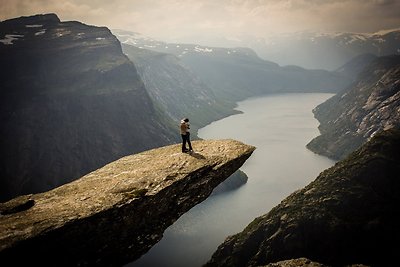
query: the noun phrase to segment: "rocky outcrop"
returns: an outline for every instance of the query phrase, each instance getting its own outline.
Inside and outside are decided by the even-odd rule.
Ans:
[[[23,17],[0,22],[0,82],[1,86],[0,97],[0,201],[4,201],[19,195],[46,191],[78,178],[120,157],[152,148],[174,143],[179,140],[178,126],[172,128],[170,120],[153,104],[134,65],[122,52],[121,45],[115,36],[107,28],[86,25],[79,22],[61,22],[54,13],[29,17]]]
[[[264,267],[329,267],[326,265],[315,262],[312,261],[306,258],[296,258],[298,259],[293,259],[289,260],[281,261],[275,263],[271,263],[267,265],[263,266]]]
[[[229,177],[222,183],[217,186],[213,191],[212,195],[216,195],[222,193],[235,190],[247,183],[248,179],[248,176],[244,172],[239,169]]]
[[[268,213],[257,218],[245,228],[242,232],[228,238],[219,247],[210,260],[205,266],[260,266],[279,261],[304,257],[322,264],[332,266],[344,266],[350,264],[364,264],[374,266],[397,266],[400,235],[397,219],[400,212],[400,199],[398,193],[400,189],[399,175],[400,171],[400,130],[391,129],[375,136],[367,143],[344,160],[337,163],[332,167],[322,172],[312,183],[290,195]]]
[[[321,135],[312,140],[307,146],[311,150],[317,153],[336,159],[342,159],[359,147],[368,140],[375,134],[380,131],[392,128],[400,128],[400,56],[389,56],[375,59],[361,72],[356,83],[348,89],[341,92],[315,108],[313,111],[320,124],[319,128]]]
[[[330,266],[316,262],[310,260],[306,258],[296,258],[298,259],[293,259],[281,261],[275,263],[271,263],[267,265],[263,266],[264,267],[330,267]],[[353,264],[349,265],[346,265],[346,267],[368,267],[367,265],[359,264]]]
[[[161,239],[164,230],[192,207],[209,196],[216,186],[239,168],[252,153],[255,148],[233,140],[193,141],[196,152],[191,154],[181,153],[179,144],[164,147],[121,158],[75,181],[44,193],[20,197],[0,205],[0,257],[3,262],[11,262],[15,265],[60,266],[117,266],[134,260],[143,254]]]

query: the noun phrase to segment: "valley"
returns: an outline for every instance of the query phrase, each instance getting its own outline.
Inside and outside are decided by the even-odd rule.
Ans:
[[[397,192],[399,175],[400,81],[399,31],[395,29],[368,35],[343,33],[333,35],[309,33],[276,38],[275,43],[262,41],[255,45],[228,47],[162,42],[134,32],[90,25],[77,21],[63,21],[53,13],[7,19],[0,22],[1,91],[0,129],[0,219],[7,221],[3,233],[8,233],[0,244],[5,255],[20,259],[21,251],[29,251],[29,241],[20,247],[13,237],[39,243],[38,249],[52,249],[61,235],[68,244],[79,243],[80,251],[76,262],[70,255],[75,254],[75,245],[65,245],[58,256],[71,260],[70,265],[97,265],[103,259],[111,265],[144,266],[162,264],[166,266],[259,266],[302,257],[331,266],[363,263],[372,266],[390,266],[394,264],[399,236],[394,219],[399,212]],[[135,164],[168,169],[171,173],[160,182],[166,189],[154,205],[147,190],[158,187],[151,180],[162,172],[155,172],[140,178],[145,189],[137,191],[137,186],[121,191],[124,201],[106,205],[114,193],[103,183],[105,195],[97,194],[98,186],[80,186],[90,177],[97,181],[97,174],[127,156],[135,158]],[[224,138],[235,139],[253,146],[238,163],[234,160],[228,161],[226,169],[211,182],[204,170],[211,171],[220,166],[215,163],[188,172],[188,181],[172,185],[171,179],[182,172],[177,162],[170,169],[163,160],[172,155],[203,166],[206,154],[213,159],[216,152],[235,145],[212,146]],[[178,123],[182,117],[191,117],[194,144],[211,144],[194,155],[180,154]],[[152,223],[148,225],[122,208],[139,200],[149,205],[140,210]],[[107,236],[92,230],[93,238],[79,239],[80,230],[100,222]],[[68,211],[74,216],[45,217],[67,200]],[[150,151],[163,151],[170,148],[167,156],[161,156],[159,165],[142,156]],[[112,233],[123,226],[119,251],[105,249],[113,242]],[[79,206],[88,199],[95,201],[86,218],[79,213]],[[159,211],[164,192],[170,192],[165,210]],[[75,198],[75,186],[91,197]],[[36,223],[22,220],[46,214]],[[245,162],[241,171],[222,182]],[[134,165],[123,165],[130,172],[139,168]],[[114,225],[108,215],[119,213]],[[284,43],[289,43],[297,48],[289,52]],[[46,194],[50,194],[55,203],[46,203]],[[132,255],[113,261],[113,255]],[[100,179],[114,181],[108,174]],[[50,228],[39,226],[54,221]],[[67,199],[62,193],[64,189],[70,193]],[[197,187],[205,186],[200,196]],[[137,250],[143,243],[147,242],[144,249]],[[98,256],[107,250],[105,258]],[[215,193],[210,192],[220,184]],[[176,203],[181,209],[174,209]]]

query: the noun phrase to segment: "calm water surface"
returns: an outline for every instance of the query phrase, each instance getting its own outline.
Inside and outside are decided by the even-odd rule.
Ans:
[[[238,103],[238,108],[243,114],[234,115],[211,124],[199,130],[198,135],[204,139],[219,139],[232,138],[257,147],[254,153],[241,168],[249,177],[247,184],[234,191],[214,196],[197,205],[184,215],[165,231],[163,239],[146,254],[136,261],[125,266],[131,267],[156,266],[171,267],[194,267],[203,265],[227,236],[239,232],[256,217],[268,212],[282,200],[294,191],[303,187],[315,179],[321,171],[333,165],[334,161],[315,154],[306,149],[305,145],[314,137],[318,135],[318,122],[313,118],[312,109],[333,95],[323,94],[280,94],[248,99]]]

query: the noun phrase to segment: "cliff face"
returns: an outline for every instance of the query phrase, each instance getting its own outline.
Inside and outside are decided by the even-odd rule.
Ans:
[[[116,266],[132,261],[142,255],[161,239],[164,230],[192,207],[209,196],[216,186],[239,168],[252,153],[255,148],[233,140],[221,140],[217,141],[194,141],[195,154],[180,153],[180,145],[172,145],[121,158],[77,180],[47,192],[39,194],[22,196],[0,205],[0,259],[18,265],[25,264],[43,266],[70,266],[103,265]]]
[[[0,22],[0,55],[1,61],[0,122],[2,126],[0,132],[0,202],[22,194],[42,192],[78,178],[85,174],[125,155],[172,143],[178,140],[178,131],[167,126],[169,120],[155,108],[133,64],[122,52],[120,43],[107,28],[90,26],[77,22],[61,22],[55,14],[19,18]]]
[[[348,157],[321,173],[312,183],[290,195],[268,213],[256,219],[245,228],[242,232],[227,238],[225,242],[221,244],[206,266],[257,266],[264,265],[278,261],[302,257],[331,266],[343,266],[355,263],[359,263],[375,266],[397,266],[400,234],[396,219],[400,212],[400,199],[398,193],[400,189],[399,175],[400,171],[400,131],[392,129],[375,136],[367,143]]]
[[[379,131],[394,128],[400,128],[400,56],[390,56],[375,59],[359,74],[357,82],[352,86],[336,95],[330,99],[315,108],[314,112],[315,116],[320,122],[320,128],[321,135],[312,140],[306,147],[317,153],[322,154],[335,159],[342,159],[361,145]]]

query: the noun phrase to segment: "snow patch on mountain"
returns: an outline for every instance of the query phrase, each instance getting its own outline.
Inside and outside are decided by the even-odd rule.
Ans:
[[[195,46],[194,51],[197,52],[202,52],[209,53],[213,52],[213,49],[205,47],[203,48],[204,47]]]
[[[44,29],[40,31],[35,33],[35,36],[39,36],[45,34],[46,30],[47,29]]]
[[[13,41],[17,40],[24,37],[24,35],[18,34],[6,34],[4,39],[0,39],[0,42],[4,44],[5,45],[12,45],[13,43]]]
[[[43,27],[43,25],[35,24],[31,24],[33,25],[25,25],[26,28],[39,28]]]

